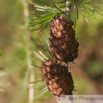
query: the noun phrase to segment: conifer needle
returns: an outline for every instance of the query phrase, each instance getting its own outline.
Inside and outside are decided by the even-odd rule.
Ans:
[[[44,61],[45,61],[43,57],[40,56],[40,55],[33,51],[33,53],[43,60]]]

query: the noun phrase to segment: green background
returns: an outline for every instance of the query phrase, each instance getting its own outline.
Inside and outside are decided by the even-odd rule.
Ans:
[[[41,68],[37,68],[31,65],[32,64],[38,65],[40,67],[42,66],[42,62],[39,61],[32,57],[33,55],[34,57],[33,51],[37,52],[41,51],[46,55],[48,56],[43,47],[39,39],[40,37],[47,48],[48,49],[46,42],[47,39],[48,41],[50,30],[50,25],[43,31],[39,34],[38,31],[30,33],[28,27],[25,27],[25,23],[28,21],[25,21],[24,8],[23,4],[24,4],[23,0],[0,0],[0,51],[3,51],[2,55],[0,55],[0,103],[51,103],[53,102],[56,103],[56,100],[54,96],[48,91],[44,94],[36,99],[36,97],[41,94],[43,93],[42,89],[45,88],[45,82],[41,81],[32,85],[32,89],[34,92],[33,98],[36,100],[32,102],[30,99],[30,89],[29,84],[31,80],[30,75],[31,77],[31,72],[35,81],[40,79],[43,78]],[[79,53],[78,57],[74,62],[76,63],[71,63],[71,70],[74,81],[75,89],[72,94],[87,95],[95,95],[93,94],[99,95],[103,94],[103,19],[100,15],[96,14],[95,15],[96,19],[90,16],[88,17],[89,19],[89,23],[84,22],[84,21],[81,14],[79,15],[79,19],[77,22],[75,31],[76,33],[76,38],[78,38],[79,44]],[[45,5],[45,2],[50,3],[48,4],[52,5],[52,0],[34,0],[32,1],[41,5]],[[31,5],[29,4],[28,8],[29,12],[34,11],[35,13],[35,8]],[[92,1],[96,3],[98,2],[95,0],[90,0]],[[102,4],[102,1],[98,1],[99,4]]]

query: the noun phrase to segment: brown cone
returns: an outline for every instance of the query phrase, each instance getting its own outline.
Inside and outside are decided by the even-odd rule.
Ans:
[[[52,94],[58,97],[60,97],[60,95],[71,95],[72,93],[72,89],[73,91],[74,86],[71,74],[72,73],[68,72],[68,70],[67,66],[63,66],[63,64],[61,67],[60,63],[59,63],[53,59],[49,60],[47,60],[43,65],[42,69],[44,76],[44,77],[46,84],[47,88],[49,89]]]
[[[78,43],[76,38],[75,40],[75,32],[72,27],[72,25],[65,17],[61,16],[57,16],[55,17],[54,18],[52,22],[51,21],[51,26],[50,31],[51,29],[50,35],[50,39],[49,37],[50,42],[50,46],[49,48],[51,52],[54,57],[61,61],[63,61],[67,63],[68,62],[72,62],[76,57],[77,59],[78,53],[78,49],[79,43]]]

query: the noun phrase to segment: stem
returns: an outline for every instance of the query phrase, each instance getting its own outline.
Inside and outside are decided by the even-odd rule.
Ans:
[[[30,37],[31,39],[29,28],[28,30],[29,17],[29,13],[27,0],[24,0],[23,3],[24,11],[24,15],[25,29],[24,41],[25,45],[26,59],[27,65],[27,69],[25,73],[24,82],[24,88],[27,89],[28,80],[29,78],[29,82],[35,81],[34,80],[34,73],[31,63],[31,54],[30,49],[31,45],[31,41]],[[33,103],[34,101],[34,88],[30,88],[29,91],[29,103]],[[29,84],[29,87],[33,87],[35,85],[33,84]]]
[[[71,69],[71,63],[69,62],[67,63],[68,71],[69,73]]]
[[[66,7],[65,12],[66,10],[66,15],[65,15],[68,20],[70,20],[70,16],[72,8],[73,1],[69,2],[68,0],[66,2]]]

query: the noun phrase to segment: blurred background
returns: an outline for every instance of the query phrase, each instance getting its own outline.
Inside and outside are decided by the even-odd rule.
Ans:
[[[48,27],[43,31],[38,33],[38,31],[34,32],[30,32],[29,28],[27,26],[29,21],[28,17],[30,16],[29,13],[33,11],[35,12],[35,9],[33,5],[28,5],[24,1],[26,0],[0,0],[0,51],[4,51],[2,52],[4,53],[0,52],[0,103],[53,103],[51,102],[57,103],[55,97],[51,95],[50,91],[45,92],[45,86],[46,88],[44,81],[40,81],[35,83],[30,83],[39,80],[43,77],[42,73],[41,68],[35,67],[30,64],[34,64],[40,67],[42,66],[42,62],[38,61],[35,57],[35,56],[32,52],[34,51],[38,53],[41,51],[46,55],[45,51],[39,39],[40,37],[47,48],[46,40],[48,40],[49,36],[50,28]],[[86,95],[103,95],[103,19],[100,15],[96,14],[95,15],[96,19],[90,16],[89,19],[89,23],[84,23],[84,19],[83,21],[82,15],[79,15],[79,20],[77,21],[76,30],[75,28],[76,34],[77,39],[78,37],[79,45],[79,55],[77,59],[71,65],[71,71],[73,76],[75,88],[76,91],[73,92],[73,94]],[[54,0],[49,1],[47,0],[31,0],[31,1],[41,5],[45,5],[45,2],[47,2],[51,5]],[[90,0],[96,3],[102,4],[102,2],[98,0]],[[102,13],[103,15],[103,10]]]

